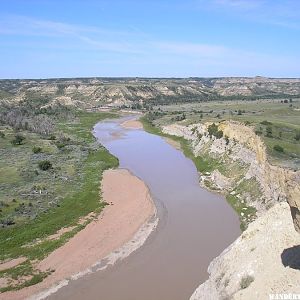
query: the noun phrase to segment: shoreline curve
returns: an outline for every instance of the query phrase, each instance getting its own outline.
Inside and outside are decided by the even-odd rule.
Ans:
[[[156,227],[158,223],[157,211],[149,190],[146,184],[140,179],[132,174],[126,169],[105,170],[101,181],[103,201],[109,203],[97,217],[62,246],[54,251],[47,257],[38,263],[38,268],[43,271],[50,269],[56,270],[40,283],[17,291],[12,291],[0,294],[0,299],[12,300],[23,299],[44,299],[57,291],[64,286],[68,284],[70,280],[75,280],[87,274],[105,269],[107,267],[114,264],[119,260],[125,258],[142,246],[151,233]]]

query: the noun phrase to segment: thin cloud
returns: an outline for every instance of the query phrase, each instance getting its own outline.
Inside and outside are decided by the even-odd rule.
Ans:
[[[207,57],[220,56],[224,55],[224,54],[230,50],[226,48],[226,47],[218,45],[199,44],[195,43],[161,42],[157,42],[153,44],[155,48],[156,48],[162,51],[162,52],[175,54]]]
[[[223,11],[234,16],[246,19],[246,20],[258,23],[262,23],[276,26],[285,27],[291,29],[300,30],[300,1],[298,0],[275,1],[267,0],[213,0],[209,1],[199,0],[198,4],[201,4],[201,8],[214,9],[212,10]]]
[[[136,33],[137,29],[132,31],[118,31],[90,26],[85,26],[60,22],[30,18],[23,16],[14,16],[0,22],[0,34],[26,36],[38,36],[55,39],[63,38],[59,44],[60,48],[65,43],[67,49],[71,39],[76,44],[94,49],[119,53],[126,53],[142,55],[154,53],[159,54],[173,54],[189,56],[207,57],[220,56],[227,50],[224,46],[181,42],[163,41],[154,40],[143,33]],[[68,37],[68,42],[63,41]]]
[[[296,59],[289,57],[282,58],[260,53],[251,53],[242,49],[233,48],[222,45],[189,42],[180,40],[174,41],[153,38],[145,34],[138,34],[134,31],[120,31],[90,26],[84,26],[48,20],[40,20],[24,17],[16,17],[0,21],[0,34],[17,35],[17,39],[4,41],[7,43],[14,43],[13,47],[26,48],[25,54],[32,55],[33,48],[36,60],[36,53],[46,60],[52,55],[65,61],[69,59],[68,51],[74,51],[82,61],[89,60],[90,66],[94,63],[100,64],[121,66],[126,63],[132,65],[151,68],[164,65],[172,70],[181,65],[183,69],[187,66],[194,71],[203,69],[210,70],[210,67],[217,71],[221,68],[240,70],[247,74],[258,69],[283,68],[292,68],[300,67],[295,64]],[[24,35],[26,39],[18,38]],[[35,39],[37,34],[39,38]]]
[[[260,7],[263,3],[263,1],[255,0],[250,1],[248,0],[214,0],[215,4],[220,5],[232,7],[242,9],[244,10],[245,9],[247,10],[256,8]]]

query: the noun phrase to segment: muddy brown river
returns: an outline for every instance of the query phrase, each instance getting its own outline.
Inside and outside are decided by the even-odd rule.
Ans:
[[[211,260],[218,255],[233,241],[240,235],[238,216],[222,196],[210,192],[200,187],[198,173],[192,161],[184,156],[182,152],[169,145],[163,138],[148,133],[141,129],[125,129],[119,125],[125,120],[123,119],[105,121],[97,124],[94,129],[94,135],[112,154],[119,158],[121,168],[126,168],[145,182],[149,188],[158,210],[159,223],[156,229],[147,240],[143,246],[126,258],[119,261],[105,270],[86,275],[81,278],[71,282],[54,294],[48,299],[71,299],[136,300],[188,300],[197,286],[208,278],[207,268]]]

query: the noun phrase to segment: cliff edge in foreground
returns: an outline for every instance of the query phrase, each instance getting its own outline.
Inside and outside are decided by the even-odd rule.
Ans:
[[[173,124],[162,128],[165,134],[179,136],[189,141],[196,161],[201,167],[206,166],[200,173],[201,177],[200,183],[208,188],[223,193],[239,215],[244,231],[240,237],[211,262],[208,271],[210,275],[208,280],[199,286],[192,296],[190,300],[211,299],[247,299],[269,299],[269,294],[292,293],[300,294],[300,215],[299,211],[300,203],[300,171],[293,170],[274,165],[269,162],[265,145],[259,136],[257,136],[252,128],[238,122],[224,121],[216,125],[211,123],[199,124],[194,124],[187,126]]]
[[[210,275],[208,280],[199,286],[190,299],[190,300],[211,299],[239,299],[244,300],[251,299],[269,299],[269,294],[288,293],[300,293],[300,235],[295,231],[290,214],[289,205],[285,202],[277,204],[255,221],[249,225],[248,229],[232,244],[219,256],[212,261],[209,267],[208,271]]]

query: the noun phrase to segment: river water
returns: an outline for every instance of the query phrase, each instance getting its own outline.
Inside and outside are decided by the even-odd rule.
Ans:
[[[188,300],[199,284],[208,278],[207,268],[211,260],[218,255],[233,241],[240,235],[238,216],[222,196],[210,192],[200,187],[198,173],[192,161],[184,156],[182,152],[169,145],[163,138],[148,133],[141,129],[126,129],[120,126],[124,119],[99,122],[94,129],[94,135],[112,154],[119,158],[121,168],[126,168],[145,182],[149,188],[158,210],[159,223],[157,229],[152,233],[143,246],[129,256],[103,271],[93,273],[71,282],[49,298],[54,299],[80,299],[127,300]]]

